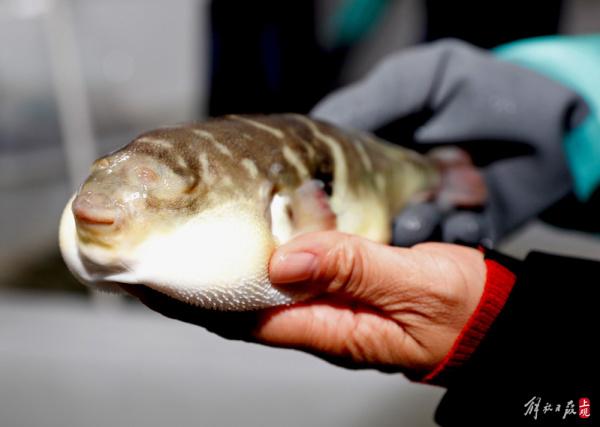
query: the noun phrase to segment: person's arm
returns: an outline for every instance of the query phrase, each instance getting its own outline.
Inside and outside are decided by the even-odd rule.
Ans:
[[[535,216],[567,194],[572,188],[571,174],[564,156],[563,141],[568,131],[582,122],[589,115],[587,105],[575,91],[538,73],[499,59],[487,52],[456,40],[446,40],[405,50],[388,57],[363,79],[328,96],[315,107],[311,115],[337,124],[372,131],[387,130],[383,136],[399,144],[416,143],[421,146],[444,144],[460,144],[473,154],[478,165],[483,167],[489,198],[481,213],[470,210],[440,211],[436,203],[406,208],[397,219],[394,235],[395,244],[405,246],[431,239],[431,233],[440,228],[443,241],[475,243],[482,241],[493,243],[510,231]],[[388,129],[399,124],[410,129],[402,131],[400,139]]]
[[[600,275],[600,262],[558,256],[534,252],[521,262],[510,261],[492,252],[487,255],[517,271],[517,280],[504,306],[477,347],[456,372],[450,369],[445,372],[446,376],[431,380],[444,382],[448,390],[437,410],[436,421],[442,425],[505,425],[509,421],[516,421],[520,425],[537,422],[543,425],[568,425],[579,418],[569,413],[563,421],[566,403],[571,400],[577,404],[579,398],[593,399],[593,389],[597,379],[595,374],[600,356],[597,343],[599,318],[598,305],[598,286]],[[542,403],[536,421],[531,414],[525,415],[527,409],[525,404],[534,397],[541,398]],[[552,405],[552,412],[541,413],[546,404]],[[556,405],[562,406],[557,413]]]
[[[306,296],[304,302],[252,312],[227,313],[200,309],[169,298],[157,292],[134,286],[126,288],[151,308],[169,317],[200,325],[221,336],[305,351],[344,367],[377,369],[387,372],[403,372],[413,380],[446,386],[448,391],[438,411],[438,419],[449,425],[489,412],[485,425],[492,425],[496,419],[516,419],[527,395],[545,393],[547,398],[591,397],[591,377],[598,354],[595,334],[597,326],[597,279],[600,275],[600,263],[532,253],[523,263],[491,252],[445,243],[424,243],[411,248],[396,248],[338,232],[329,231],[305,234],[278,248],[271,259],[270,276],[275,285]]]
[[[493,50],[496,57],[533,70],[550,78],[579,93],[589,106],[590,112],[584,120],[565,136],[564,146],[569,167],[573,179],[575,196],[581,201],[586,202],[600,185],[600,114],[600,81],[597,77],[600,72],[600,33],[574,36],[549,36],[520,40],[499,46]]]

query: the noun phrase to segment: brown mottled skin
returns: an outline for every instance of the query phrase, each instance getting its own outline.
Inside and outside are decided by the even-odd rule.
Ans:
[[[159,200],[149,196],[146,207],[175,208],[185,208],[194,211],[208,201],[203,197],[208,191],[218,189],[223,195],[252,194],[256,189],[256,180],[267,180],[273,184],[272,193],[276,193],[284,189],[296,188],[303,182],[298,172],[284,157],[281,148],[283,143],[291,148],[304,164],[312,178],[322,180],[329,191],[332,184],[335,162],[330,149],[322,140],[316,137],[304,120],[309,120],[322,133],[333,138],[342,148],[347,171],[347,186],[351,189],[363,184],[376,191],[373,172],[367,170],[362,162],[356,145],[361,143],[372,163],[373,170],[382,173],[388,181],[386,189],[391,211],[396,212],[406,203],[405,194],[394,194],[399,187],[403,193],[414,193],[414,188],[407,189],[406,181],[415,180],[414,176],[429,178],[416,184],[426,190],[434,185],[437,173],[426,159],[400,147],[393,146],[364,133],[343,130],[323,122],[291,114],[226,116],[201,122],[157,129],[143,134],[118,151],[100,159],[96,163],[120,153],[141,154],[157,159],[187,181],[186,190],[177,199]],[[235,185],[229,186],[219,182],[212,183],[209,189],[202,181],[202,168],[198,156],[201,151],[207,153],[210,173],[217,177],[229,176]],[[242,158],[252,159],[259,172],[255,180],[248,179],[248,173],[239,165]],[[194,129],[209,132],[217,142],[224,145],[231,153],[230,157],[220,151],[215,144],[193,132]],[[250,119],[282,132],[285,138],[280,138],[243,120]],[[162,140],[172,142],[172,149],[148,141]],[[389,185],[389,180],[403,180],[403,185]],[[273,164],[281,165],[280,169],[273,169]]]

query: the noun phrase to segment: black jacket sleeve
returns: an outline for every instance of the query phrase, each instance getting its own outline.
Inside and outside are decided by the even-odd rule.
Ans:
[[[435,421],[443,426],[498,425],[592,425],[591,419],[579,419],[579,398],[586,398],[595,403],[593,388],[597,385],[599,312],[598,293],[600,286],[600,262],[563,257],[533,252],[521,263],[500,257],[499,261],[517,273],[517,280],[509,298],[484,339],[460,372],[451,382],[436,412]],[[568,407],[573,407],[575,413],[564,414]]]

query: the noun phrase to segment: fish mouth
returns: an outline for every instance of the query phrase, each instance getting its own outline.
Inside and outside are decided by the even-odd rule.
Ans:
[[[62,256],[71,273],[82,283],[110,292],[117,292],[120,288],[101,279],[109,272],[113,273],[120,268],[114,261],[113,247],[100,237],[95,237],[84,227],[79,227],[73,213],[72,204],[77,195],[74,195],[66,205],[60,220],[59,235],[59,243]]]
[[[122,219],[122,214],[120,208],[107,196],[102,194],[88,193],[77,195],[72,203],[71,208],[76,224],[78,232],[83,235],[89,237],[98,237],[104,235],[117,229]]]
[[[80,223],[87,225],[93,225],[91,226],[102,225],[109,226],[115,224],[115,216],[111,213],[101,213],[100,215],[96,214],[98,213],[90,215],[90,212],[86,211],[76,211],[74,213],[76,220]]]

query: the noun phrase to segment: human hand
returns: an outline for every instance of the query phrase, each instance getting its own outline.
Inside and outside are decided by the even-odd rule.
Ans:
[[[407,207],[396,220],[393,243],[404,246],[431,239],[432,233],[439,229],[443,241],[492,244],[514,228],[535,216],[568,193],[573,186],[562,148],[564,134],[583,119],[588,111],[584,101],[575,92],[535,72],[498,59],[487,52],[455,40],[444,40],[392,54],[363,79],[328,96],[313,109],[311,115],[338,125],[369,131],[384,131],[381,136],[399,144],[413,143],[429,145],[457,144],[469,151],[478,165],[486,166],[483,171],[487,189],[487,201],[480,211],[465,208],[451,209],[437,201]],[[393,132],[392,127],[404,129],[400,136]]]
[[[462,328],[476,308],[484,288],[486,269],[482,253],[472,248],[442,243],[424,243],[411,248],[400,248],[379,244],[363,238],[334,231],[306,233],[278,248],[271,259],[270,268],[271,282],[285,290],[302,296],[301,303],[253,312],[216,312],[192,307],[145,288],[130,286],[126,288],[151,308],[173,318],[200,325],[222,336],[253,341],[273,346],[299,349],[319,356],[341,366],[359,368],[374,368],[387,371],[421,374],[431,371],[448,353]]]

